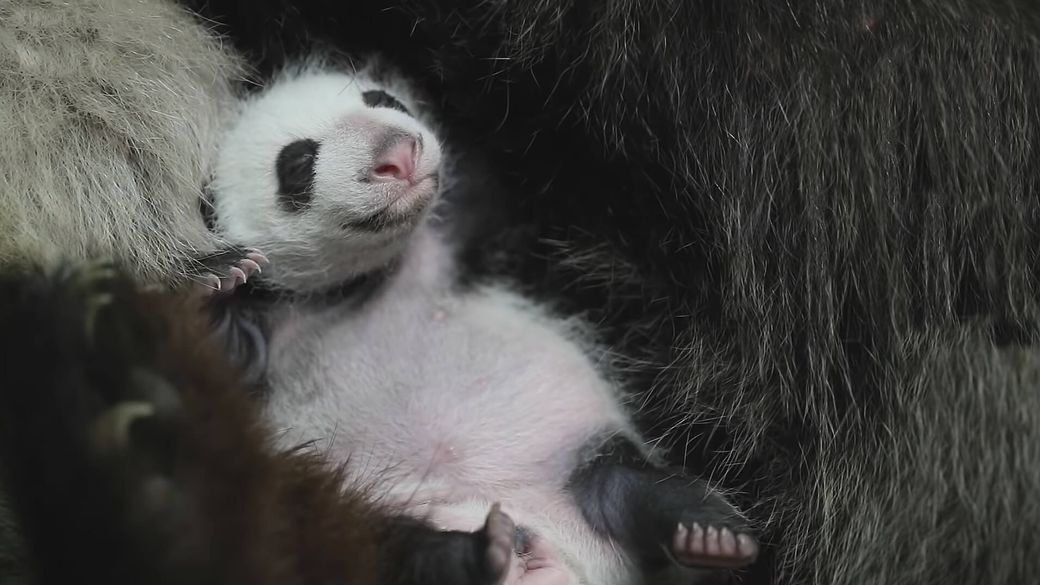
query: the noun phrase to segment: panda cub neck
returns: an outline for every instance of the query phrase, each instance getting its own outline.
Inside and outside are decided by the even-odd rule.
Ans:
[[[215,230],[231,243],[261,249],[270,261],[259,280],[259,289],[267,294],[342,298],[378,285],[395,268],[417,230],[424,225],[440,190],[442,147],[431,129],[415,115],[418,103],[405,86],[373,76],[370,69],[348,74],[319,65],[303,65],[283,71],[266,89],[245,101],[221,148],[211,188]]]

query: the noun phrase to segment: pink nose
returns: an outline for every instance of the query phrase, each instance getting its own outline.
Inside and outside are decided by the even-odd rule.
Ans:
[[[378,156],[372,171],[375,178],[382,180],[394,180],[413,181],[419,152],[417,140],[410,135],[397,141]]]

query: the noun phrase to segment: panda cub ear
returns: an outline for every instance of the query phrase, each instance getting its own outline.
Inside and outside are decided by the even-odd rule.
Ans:
[[[396,98],[385,91],[381,90],[370,90],[362,93],[363,102],[369,107],[378,108],[383,107],[397,110],[411,116],[411,112]]]

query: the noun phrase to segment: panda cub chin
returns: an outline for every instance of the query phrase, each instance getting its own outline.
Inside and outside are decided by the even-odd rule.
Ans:
[[[212,187],[215,230],[233,243],[262,251],[269,263],[250,284],[280,293],[261,298],[246,353],[264,354],[252,367],[262,370],[265,416],[282,429],[279,440],[286,449],[308,444],[345,469],[350,482],[365,484],[404,519],[396,529],[405,557],[395,569],[398,583],[590,585],[683,582],[751,564],[759,547],[740,513],[704,481],[652,461],[624,406],[622,393],[596,363],[594,339],[576,320],[557,317],[500,283],[460,288],[451,235],[451,209],[442,204],[435,224],[429,214],[439,195],[443,152],[403,83],[317,66],[302,66],[286,72],[242,106],[240,117],[223,144]]]

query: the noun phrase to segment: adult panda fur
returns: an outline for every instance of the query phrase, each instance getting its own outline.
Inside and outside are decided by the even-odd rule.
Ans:
[[[1031,3],[922,0],[750,2],[615,1],[379,2],[249,2],[209,0],[205,7],[260,64],[269,64],[319,38],[349,49],[378,49],[403,62],[441,97],[441,120],[488,156],[493,175],[503,178],[501,216],[485,221],[487,239],[472,256],[474,270],[518,275],[544,295],[592,312],[646,383],[646,421],[681,460],[731,486],[741,482],[772,539],[772,558],[746,583],[1024,583],[1040,570],[1040,507],[1033,495],[1040,486],[1040,394],[1036,393],[1040,201],[1036,196],[1040,48]]]
[[[200,219],[200,203],[219,136],[235,102],[233,82],[242,75],[241,63],[222,46],[219,38],[171,0],[78,0],[74,2],[0,0],[0,161],[0,265],[53,265],[63,260],[105,256],[115,258],[141,281],[176,283],[201,271],[195,260],[221,248]]]
[[[371,585],[424,583],[425,568],[444,562],[442,551],[423,548],[439,531],[385,503],[376,491],[351,480],[320,455],[305,448],[277,449],[275,431],[262,420],[257,403],[212,340],[210,323],[196,297],[145,291],[108,263],[67,264],[54,271],[0,271],[0,347],[7,358],[0,393],[0,475],[24,544],[3,551],[13,562],[0,566],[0,581],[7,583],[61,584],[79,580],[112,584],[317,585],[332,583]]]

